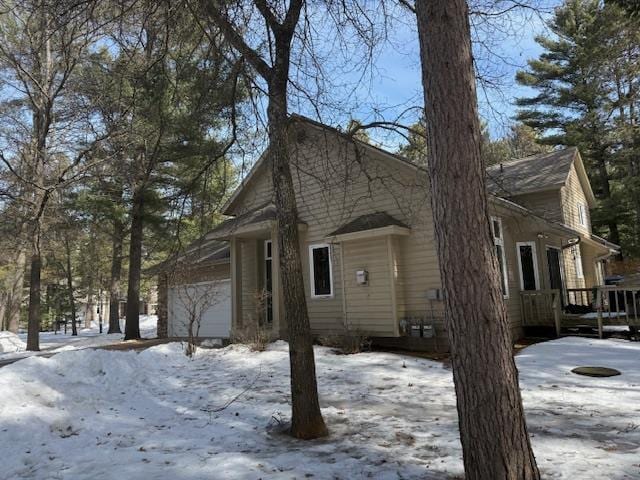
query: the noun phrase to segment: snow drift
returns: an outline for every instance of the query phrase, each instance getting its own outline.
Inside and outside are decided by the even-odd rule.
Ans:
[[[16,334],[8,331],[0,331],[0,353],[13,353],[23,351],[26,349],[26,345],[24,341]]]

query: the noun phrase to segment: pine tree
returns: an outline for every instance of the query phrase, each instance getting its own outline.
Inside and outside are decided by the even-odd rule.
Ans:
[[[578,146],[585,161],[599,204],[592,217],[595,230],[607,236],[612,242],[622,244],[624,252],[638,253],[638,219],[640,215],[640,201],[636,201],[638,172],[636,148],[640,74],[638,24],[616,5],[593,0],[568,0],[556,12],[549,25],[553,35],[537,37],[537,41],[545,50],[538,59],[530,60],[527,70],[518,72],[517,79],[519,83],[537,90],[536,96],[518,99],[520,121],[546,135],[539,141],[552,146]]]
[[[484,164],[481,155],[481,131],[477,108],[476,77],[473,66],[468,6],[465,0],[417,0],[416,5],[425,107],[430,154],[428,165],[430,187],[429,192],[439,265],[445,296],[445,322],[450,345],[461,441],[466,478],[470,480],[536,480],[540,477],[529,439],[512,348],[510,327],[499,279],[499,269],[490,234]],[[469,259],[474,259],[476,268],[469,276]],[[474,238],[472,242],[461,242],[460,238]]]
[[[143,261],[152,254],[154,241],[161,237],[170,238],[169,210],[176,209],[179,216],[183,213],[182,205],[196,208],[207,195],[211,196],[225,180],[216,177],[220,172],[229,173],[229,164],[222,153],[227,142],[222,132],[231,107],[242,98],[241,93],[232,95],[234,73],[221,45],[211,46],[208,39],[200,29],[194,29],[188,11],[174,8],[173,2],[138,2],[127,17],[123,19],[116,37],[118,48],[105,49],[93,58],[94,62],[85,76],[88,87],[86,93],[90,103],[96,104],[96,110],[113,131],[113,138],[104,153],[114,160],[114,179],[103,182],[104,194],[127,206],[129,241],[127,299],[125,339],[139,338],[139,303]],[[113,251],[111,293],[113,305],[119,277],[118,252],[122,247],[122,239],[116,236],[124,219],[120,211],[113,211]],[[182,202],[183,195],[190,195],[189,199]],[[116,184],[123,189],[116,192]]]

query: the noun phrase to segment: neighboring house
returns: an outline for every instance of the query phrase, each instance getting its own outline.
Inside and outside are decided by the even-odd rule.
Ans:
[[[293,181],[296,191],[303,270],[311,328],[315,335],[363,334],[373,337],[377,343],[412,348],[446,350],[447,342],[443,321],[443,299],[428,191],[427,171],[402,158],[303,117],[292,116],[290,146]],[[547,291],[554,288],[564,292],[562,304],[570,304],[569,289],[602,284],[604,261],[617,252],[618,247],[592,234],[589,212],[595,201],[578,150],[570,149],[493,166],[488,169],[490,228],[502,274],[502,286],[514,338],[523,335],[524,310],[522,291]],[[200,242],[229,241],[230,304],[231,330],[239,330],[259,324],[275,338],[286,337],[279,272],[273,192],[267,156],[263,154],[222,210],[230,218],[205,236]],[[455,191],[451,191],[451,215],[455,215]],[[469,275],[474,275],[474,259],[467,259]],[[474,238],[459,238],[459,242],[478,241]],[[549,313],[538,309],[541,318]]]

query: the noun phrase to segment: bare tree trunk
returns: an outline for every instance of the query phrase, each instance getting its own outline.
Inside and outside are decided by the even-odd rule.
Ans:
[[[85,307],[84,324],[85,328],[90,328],[95,318],[95,313],[94,292],[93,283],[90,283],[88,290],[87,298],[87,302]]]
[[[281,53],[281,58],[286,58],[287,66],[272,77],[269,93],[268,118],[269,130],[269,159],[271,164],[277,214],[280,267],[284,305],[285,322],[288,327],[292,399],[292,418],[291,433],[295,438],[312,439],[327,435],[328,431],[323,419],[319,405],[313,344],[304,289],[298,227],[298,215],[296,205],[295,192],[290,170],[287,127],[288,127],[286,93],[288,74],[288,51],[286,57]]]
[[[529,440],[518,382],[518,376],[512,352],[511,335],[499,279],[499,269],[490,236],[484,166],[480,154],[481,143],[471,46],[467,3],[463,0],[417,0],[416,5],[420,41],[423,82],[430,154],[428,160],[431,188],[431,197],[441,277],[445,291],[445,316],[452,357],[453,371],[466,478],[470,480],[539,479],[539,474]]]
[[[41,312],[40,305],[41,301],[40,297],[41,293],[41,256],[37,247],[34,248],[31,259],[30,283],[28,321],[27,350],[32,351],[39,351],[39,341],[40,319]]]
[[[84,328],[90,328],[95,318],[95,292],[96,276],[94,270],[90,268],[88,278],[87,298],[84,313]],[[89,250],[89,254],[90,258],[93,258],[95,254],[95,237],[93,232],[90,237]]]
[[[20,318],[23,300],[24,277],[26,262],[26,255],[24,249],[21,248],[17,256],[15,268],[15,274],[12,278],[11,283],[12,287],[10,299],[8,304],[9,310],[7,313],[8,323],[8,330],[12,332],[17,333],[19,329]]]
[[[131,229],[130,239],[129,270],[127,299],[125,333],[124,340],[136,339],[140,339],[139,318],[140,282],[141,272],[142,250],[143,222],[144,200],[144,193],[139,187],[135,192],[132,200]]]
[[[8,316],[7,316],[9,297],[9,292],[0,292],[0,331],[4,331],[9,329],[8,326]]]
[[[122,266],[123,234],[124,226],[120,221],[114,219],[114,227],[112,241],[112,254],[111,269],[109,289],[109,323],[108,334],[121,333],[119,318],[119,309],[120,281]]]
[[[4,295],[4,299],[1,303],[0,308],[0,321],[2,326],[1,330],[7,330],[17,334],[18,331],[23,297],[24,279],[24,274],[26,263],[26,256],[23,248],[19,248],[14,260],[12,269],[6,281],[6,291]]]
[[[67,288],[68,293],[68,297],[70,304],[71,310],[72,332],[72,336],[77,336],[77,318],[74,295],[73,278],[71,262],[71,251],[68,237],[65,235],[66,266]]]
[[[307,309],[301,262],[295,192],[291,175],[288,145],[287,90],[292,40],[305,0],[290,0],[282,21],[268,2],[254,2],[275,40],[275,50],[271,51],[271,66],[243,40],[243,33],[230,22],[226,15],[220,11],[218,2],[207,2],[207,10],[226,38],[256,70],[268,84],[268,120],[269,142],[268,158],[272,171],[278,227],[277,233],[280,256],[281,279],[284,295],[284,312],[285,322],[288,327],[291,377],[292,409],[291,435],[303,439],[317,438],[328,434],[319,406],[313,345]],[[266,41],[271,42],[271,36]]]

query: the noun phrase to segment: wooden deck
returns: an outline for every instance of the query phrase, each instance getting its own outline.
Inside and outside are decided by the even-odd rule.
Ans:
[[[539,327],[550,326],[555,327],[556,335],[561,336],[563,329],[589,327],[597,328],[599,338],[603,337],[605,326],[629,326],[631,331],[636,331],[640,326],[640,286],[629,287],[607,286],[598,286],[593,288],[557,290],[520,291],[523,327]]]

